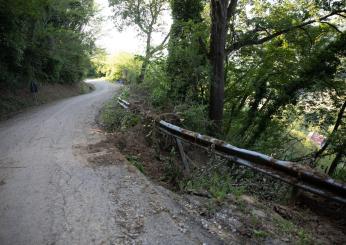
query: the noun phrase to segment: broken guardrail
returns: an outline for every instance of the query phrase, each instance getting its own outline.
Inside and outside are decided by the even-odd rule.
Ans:
[[[182,128],[162,120],[156,122],[159,131],[184,141],[201,147],[205,149],[212,149],[214,153],[224,157],[240,165],[242,165],[285,182],[296,187],[324,197],[346,204],[346,184],[335,180],[310,168],[307,168],[297,163],[287,161],[277,160],[269,156],[257,152],[239,148],[212,137],[207,136],[188,130]],[[118,103],[124,108],[129,109],[129,103],[125,101],[119,100],[122,104]]]

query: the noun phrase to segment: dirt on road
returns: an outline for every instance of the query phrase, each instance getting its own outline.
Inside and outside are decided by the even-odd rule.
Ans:
[[[218,244],[222,243],[194,222],[194,218],[186,212],[173,193],[152,183],[136,169],[128,164],[125,159],[114,147],[104,152],[102,147],[91,150],[87,146],[104,140],[104,136],[100,133],[95,124],[95,117],[104,102],[116,93],[119,87],[103,81],[90,81],[97,87],[94,92],[34,108],[9,120],[0,123],[0,245],[12,244],[130,244]]]

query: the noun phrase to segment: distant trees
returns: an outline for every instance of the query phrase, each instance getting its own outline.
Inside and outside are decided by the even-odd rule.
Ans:
[[[135,58],[134,54],[124,53],[120,53],[113,55],[108,55],[102,50],[98,50],[97,54],[92,57],[91,61],[96,72],[98,76],[102,76],[109,80],[114,81],[119,80],[123,80],[128,83],[133,83],[137,81],[139,75],[140,69],[142,62]]]
[[[31,1],[17,0],[10,1],[0,0],[0,83],[2,87],[14,88],[27,84],[32,77],[45,82],[49,82],[72,83],[81,80],[86,74],[89,64],[89,55],[93,47],[93,37],[83,30],[93,16],[94,12],[93,0],[35,0]]]
[[[116,26],[121,30],[126,26],[136,26],[138,29],[140,34],[144,36],[146,40],[145,49],[145,54],[143,58],[143,61],[140,74],[138,80],[139,82],[143,82],[145,75],[145,73],[151,57],[158,51],[162,49],[163,46],[168,39],[168,34],[163,40],[161,44],[156,47],[152,47],[152,40],[154,32],[159,32],[162,25],[162,16],[166,10],[168,10],[168,0],[150,0],[146,1],[130,0],[109,0],[109,5],[113,8]]]

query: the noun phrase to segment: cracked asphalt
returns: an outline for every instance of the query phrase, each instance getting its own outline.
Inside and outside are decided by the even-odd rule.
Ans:
[[[118,157],[111,163],[92,167],[88,161],[88,153],[75,149],[99,142],[105,137],[96,131],[95,117],[105,101],[115,94],[120,86],[101,81],[88,81],[94,84],[96,88],[94,92],[33,108],[9,120],[0,123],[0,245],[26,244],[162,244],[221,244],[201,227],[179,202],[179,198],[173,193],[152,183],[136,169],[128,164],[125,159]]]

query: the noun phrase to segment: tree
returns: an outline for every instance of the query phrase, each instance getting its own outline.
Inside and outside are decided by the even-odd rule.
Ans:
[[[221,1],[217,0],[211,0],[211,22],[212,20],[210,43],[210,60],[212,69],[211,76],[209,111],[209,116],[218,130],[221,130],[222,121],[223,117],[224,99],[224,65],[225,57],[226,37],[228,29],[228,23],[235,13],[236,8],[237,4],[237,0],[225,0]]]
[[[161,44],[156,47],[152,47],[152,37],[155,32],[160,32],[160,28],[162,27],[163,23],[161,19],[163,14],[167,9],[167,0],[150,0],[146,1],[132,0],[109,0],[109,5],[113,8],[116,26],[121,30],[126,26],[133,25],[137,27],[141,35],[145,36],[146,42],[145,54],[144,56],[140,74],[137,82],[143,82],[145,75],[146,70],[151,58],[157,51],[161,50],[164,45],[168,39],[169,34],[164,38]]]
[[[168,45],[167,72],[170,82],[170,96],[178,101],[183,102],[188,100],[193,101],[199,100],[203,96],[199,96],[198,91],[201,90],[205,83],[207,75],[207,52],[200,44],[206,41],[208,36],[208,27],[203,21],[201,14],[204,6],[201,0],[193,0],[188,1],[184,0],[173,0],[171,4],[173,23],[171,27],[169,44]]]
[[[0,43],[0,75],[0,83],[12,90],[26,85],[34,75],[37,80],[44,82],[50,82],[71,83],[79,81],[85,76],[88,69],[89,61],[89,56],[93,48],[93,39],[90,34],[82,29],[90,22],[95,11],[92,0],[63,0],[59,1],[41,0],[26,1],[20,0],[15,0],[11,1],[0,1],[1,34]]]
[[[258,1],[254,1],[251,3],[244,1],[238,3],[236,0],[230,1],[216,1],[211,1],[211,7],[212,25],[210,45],[210,58],[212,69],[211,79],[210,100],[209,117],[217,126],[220,130],[223,117],[224,103],[224,63],[226,53],[229,60],[234,53],[242,48],[256,45],[260,45],[270,41],[275,40],[281,36],[297,30],[301,30],[310,25],[317,23],[322,23],[327,24],[340,32],[341,31],[327,20],[335,16],[343,16],[344,11],[342,2],[331,5],[322,4],[323,6],[297,1],[293,1],[295,5],[290,1],[286,1],[282,4],[270,3],[262,3]],[[248,18],[246,7],[252,8],[252,12]],[[241,4],[242,9],[236,7]],[[312,11],[306,11],[306,9],[312,9]]]

